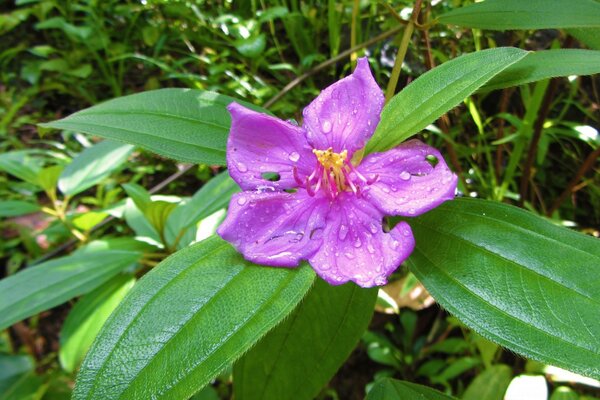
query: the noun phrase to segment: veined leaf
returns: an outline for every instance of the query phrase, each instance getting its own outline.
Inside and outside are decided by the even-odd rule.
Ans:
[[[59,189],[66,195],[74,195],[83,191],[95,185],[108,176],[125,162],[133,150],[133,146],[111,141],[105,140],[90,147],[84,150],[72,160],[72,162],[66,166],[59,178],[58,185]]]
[[[373,136],[366,146],[366,153],[385,151],[397,145],[426,127],[478,89],[489,80],[502,71],[527,55],[526,51],[514,48],[495,48],[464,55],[447,62],[425,73],[397,94],[384,108],[381,115],[381,119]]]
[[[187,89],[163,89],[135,94],[114,99],[78,112],[60,120],[40,125],[52,128],[78,131],[139,146],[164,156],[187,162],[225,165],[225,149],[230,123],[230,116],[225,107],[234,101],[254,109],[260,109],[247,103],[230,97],[207,91]]]
[[[473,28],[496,30],[527,29],[578,28],[600,27],[600,5],[592,0],[498,0],[486,0],[486,1],[470,5],[453,10],[438,17],[439,23],[450,24]]]
[[[575,75],[590,75],[600,73],[600,51],[576,49],[555,49],[528,53],[526,57],[511,65],[493,78],[481,88],[481,91],[485,91],[520,85],[545,79],[556,77]]]
[[[368,394],[365,400],[403,400],[408,399],[431,400],[456,400],[456,398],[447,395],[432,388],[425,386],[409,382],[387,378],[377,381]]]
[[[294,309],[314,281],[314,272],[306,266],[296,269],[260,267],[247,263],[229,244],[215,236],[177,252],[151,271],[140,280],[107,321],[90,350],[80,370],[73,399],[186,399],[205,385],[224,368],[235,360]]]
[[[485,337],[520,354],[551,365],[555,365],[598,379],[600,375],[600,258],[600,240],[556,226],[526,211],[500,203],[471,199],[456,199],[410,221],[416,240],[416,249],[408,261],[410,268],[438,302],[471,328]]]
[[[368,325],[372,315],[377,294],[377,289],[363,289],[353,284],[334,287],[319,279],[298,308],[280,325],[271,331],[234,366],[234,389],[236,400],[277,400],[281,399],[310,400],[314,398],[340,367],[353,350]]]
[[[124,269],[137,261],[141,254],[137,252],[116,250],[103,250],[94,251],[90,250],[45,262],[39,265],[27,268],[0,281],[0,329],[4,329],[14,323],[60,304],[72,298],[88,292],[99,286]]]

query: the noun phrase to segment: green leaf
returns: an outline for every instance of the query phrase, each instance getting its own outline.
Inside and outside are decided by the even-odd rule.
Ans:
[[[132,276],[124,275],[118,275],[95,290],[82,297],[71,310],[61,329],[60,336],[60,343],[59,358],[62,368],[68,372],[73,372],[84,358],[94,339],[109,316],[136,282]]]
[[[133,146],[107,140],[95,144],[77,155],[70,164],[66,166],[59,179],[58,186],[62,193],[73,196],[97,184],[121,166],[127,159],[134,149]]]
[[[19,216],[36,212],[40,209],[39,205],[30,202],[17,200],[8,200],[4,201],[0,201],[0,217],[12,217]]]
[[[498,0],[486,0],[486,1],[470,5],[453,10],[438,17],[439,23],[450,24],[473,28],[496,30],[525,29],[577,28],[600,27],[600,5],[592,0]]]
[[[526,57],[513,64],[497,75],[482,87],[480,91],[485,91],[498,89],[525,84],[550,78],[574,75],[588,75],[600,73],[600,51],[576,49],[555,49],[528,53]]]
[[[255,36],[252,36],[246,39],[239,39],[234,42],[234,45],[239,52],[244,56],[250,58],[255,58],[262,54],[266,46],[266,36],[263,32]]]
[[[107,321],[90,350],[80,370],[73,399],[144,399],[153,398],[186,399],[205,385],[224,368],[234,361],[294,309],[314,281],[314,272],[307,266],[295,269],[256,266],[246,262],[229,244],[215,236],[177,252],[152,270],[140,280]]]
[[[139,185],[134,183],[127,183],[122,185],[125,190],[127,194],[132,200],[139,211],[144,212],[150,203],[152,202],[150,193],[146,189]]]
[[[48,261],[39,265],[27,268],[0,281],[0,330],[5,328],[19,321],[60,304],[74,297],[87,293],[105,282],[122,270],[136,262],[141,254],[136,252],[117,250],[89,251]]]
[[[483,399],[488,400],[503,400],[506,391],[512,379],[512,370],[509,366],[500,364],[492,366],[481,373],[470,383],[462,397],[462,400],[479,400]]]
[[[600,28],[575,28],[573,29],[568,29],[567,32],[574,37],[579,41],[587,46],[592,49],[600,50]]]
[[[9,355],[0,353],[0,398],[3,398],[3,394],[7,392],[11,387],[19,378],[21,376],[34,370],[34,361],[31,356],[19,355]]]
[[[37,186],[38,184],[38,175],[43,166],[42,160],[38,157],[36,157],[37,153],[27,150],[20,151],[14,151],[0,154],[0,170],[10,174],[26,182],[32,183]]]
[[[455,398],[431,388],[410,382],[395,380],[390,378],[386,378],[376,382],[368,394],[365,400],[404,400],[408,399],[431,400],[456,400]]]
[[[280,399],[309,400],[313,399],[336,372],[353,350],[368,325],[372,315],[377,295],[377,289],[363,289],[351,283],[341,286],[332,286],[319,278],[301,304],[283,323],[271,331],[234,366],[234,386],[235,398],[239,400],[276,400]]]
[[[366,146],[366,153],[385,151],[395,146],[421,130],[462,101],[493,77],[506,68],[526,56],[527,52],[514,48],[495,48],[465,55],[444,63],[422,75],[394,97],[384,108],[381,115],[381,119],[373,136]]]
[[[201,220],[221,209],[226,208],[233,194],[240,191],[239,187],[230,177],[228,172],[224,171],[213,178],[201,187],[193,196],[190,200],[177,206],[171,213],[167,221],[165,234],[168,242],[172,243],[182,230],[188,229],[194,226]]]
[[[41,169],[38,174],[37,181],[38,185],[46,191],[55,190],[60,176],[64,168],[61,164],[47,167]]]
[[[162,89],[135,94],[114,99],[78,112],[60,120],[40,125],[51,128],[78,131],[139,146],[164,156],[187,162],[225,165],[225,151],[230,122],[230,116],[225,107],[233,101],[257,110],[261,109],[239,100],[212,92],[188,89]]]
[[[156,230],[162,238],[164,230],[165,225],[168,218],[170,214],[174,209],[177,205],[176,203],[166,202],[168,201],[156,200],[158,201],[153,201],[148,205],[144,211],[144,215],[150,223]]]
[[[551,365],[555,365],[598,379],[600,375],[600,318],[600,242],[596,239],[554,225],[526,211],[508,205],[477,199],[456,199],[410,221],[416,240],[416,249],[408,261],[410,268],[439,303],[468,326],[483,336],[522,355]]]

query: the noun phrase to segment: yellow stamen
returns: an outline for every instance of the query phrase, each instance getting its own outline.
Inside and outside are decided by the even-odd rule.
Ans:
[[[316,156],[319,162],[324,168],[325,182],[329,182],[327,175],[335,182],[338,190],[341,191],[346,189],[346,183],[343,170],[347,159],[348,152],[345,150],[340,153],[334,153],[331,147],[326,150],[319,150],[313,149],[313,152]]]

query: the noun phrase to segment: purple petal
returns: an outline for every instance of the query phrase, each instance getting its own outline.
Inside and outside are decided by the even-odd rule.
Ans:
[[[366,157],[358,167],[359,172],[370,179],[378,176],[376,182],[369,185],[363,196],[387,215],[415,216],[431,210],[443,202],[454,198],[457,182],[457,178],[448,167],[440,153],[435,149],[417,140],[410,140],[391,150],[381,153],[374,153]],[[437,161],[435,167],[427,160],[427,156],[433,156]]]
[[[232,117],[232,123],[227,145],[227,164],[230,175],[243,190],[253,190],[259,188],[270,187],[280,189],[286,189],[298,186],[294,178],[293,171],[294,165],[298,170],[299,176],[306,176],[310,174],[317,161],[306,139],[303,129],[281,120],[246,108],[236,103],[232,103],[227,107]],[[277,173],[280,179],[275,182],[264,178],[264,173]]]
[[[329,207],[328,199],[322,196],[309,197],[305,190],[300,189],[297,193],[275,192],[258,193],[250,192],[245,192],[234,195],[231,200],[227,216],[225,220],[218,229],[218,234],[225,240],[231,243],[247,260],[263,265],[292,267],[297,266],[300,260],[309,258],[322,244],[322,234],[325,224],[325,220]]]
[[[385,284],[389,275],[408,257],[414,248],[414,239],[409,226],[405,222],[401,222],[388,233],[384,233],[382,227],[382,213],[365,200],[348,193],[344,193],[339,196],[333,204],[328,216],[323,238],[323,246],[308,260],[318,275],[330,283],[336,285],[352,281],[363,287],[371,287]]]
[[[364,147],[365,143],[372,135],[379,121],[380,115],[384,102],[384,95],[372,76],[367,59],[361,57],[353,74],[333,84],[327,88],[309,105],[303,110],[304,125],[309,143],[316,149],[325,150],[332,146],[334,152],[340,153],[344,150],[348,150],[350,157],[354,151]]]

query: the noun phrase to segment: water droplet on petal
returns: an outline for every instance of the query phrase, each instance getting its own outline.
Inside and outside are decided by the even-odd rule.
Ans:
[[[238,205],[242,206],[247,203],[247,201],[246,197],[239,197],[237,200]]]
[[[397,249],[398,248],[400,243],[396,240],[394,240],[393,242],[392,240],[391,246],[393,249]]]
[[[327,133],[331,132],[332,128],[332,123],[328,120],[323,120],[321,126],[323,133],[327,134]]]
[[[348,233],[348,228],[347,226],[342,224],[339,229],[338,233],[338,237],[341,241],[345,240],[346,237]]]
[[[295,152],[293,152],[289,154],[289,160],[293,162],[297,162],[298,161],[300,157],[299,153]]]
[[[399,175],[400,179],[401,179],[405,181],[409,180],[411,178],[411,174],[407,171],[404,171]]]
[[[387,279],[384,277],[383,277],[379,276],[381,277],[376,277],[374,280],[375,285],[380,286],[385,285],[387,283]]]
[[[358,248],[361,247],[362,243],[360,239],[361,238],[356,238],[355,242],[354,243],[354,247]]]
[[[239,171],[243,173],[248,171],[248,169],[246,165],[240,162],[241,163],[237,163],[236,166]]]
[[[413,215],[417,212],[416,211],[414,208],[410,208],[408,211],[408,214]]]
[[[375,253],[375,249],[373,245],[370,243],[367,244],[367,249],[369,253],[373,254]]]
[[[321,270],[326,270],[330,269],[330,265],[328,264],[322,264],[320,267]]]
[[[355,258],[354,254],[350,252],[346,252],[345,255],[348,259],[353,259]]]
[[[369,228],[372,234],[373,232],[373,234],[377,233],[378,229],[376,225],[374,223],[370,223]]]

